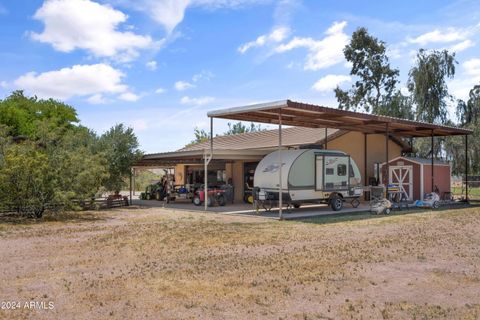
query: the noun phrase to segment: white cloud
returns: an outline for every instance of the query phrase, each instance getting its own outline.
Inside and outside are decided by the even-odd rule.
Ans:
[[[33,71],[21,76],[14,81],[14,85],[20,89],[24,89],[33,95],[36,95],[43,98],[53,98],[65,100],[75,96],[89,96],[102,93],[119,94],[127,92],[128,86],[121,82],[125,75],[121,71],[106,64],[101,63],[92,65],[75,65],[69,68],[63,68],[59,70],[45,72],[38,74]],[[97,96],[94,100],[99,98]]]
[[[157,69],[157,62],[155,61],[150,61],[146,63],[146,67],[150,70],[153,71]]]
[[[461,40],[465,40],[466,34],[461,30],[454,28],[449,28],[445,30],[436,29],[430,32],[425,33],[415,38],[407,39],[411,43],[425,45],[431,43],[441,43],[452,42]]]
[[[290,29],[286,27],[280,27],[273,29],[271,33],[259,36],[256,40],[248,42],[242,45],[238,49],[238,51],[243,54],[247,52],[250,49],[256,47],[261,47],[271,43],[277,43],[282,41],[290,34]]]
[[[131,120],[131,125],[133,128],[135,132],[144,131],[150,128],[149,121],[146,119],[136,119],[132,121]]]
[[[470,90],[476,85],[480,84],[480,58],[472,58],[462,63],[462,71],[455,79],[450,81],[449,86],[450,90],[456,98],[467,100],[469,95]]]
[[[336,22],[325,32],[326,36],[320,40],[316,40],[312,38],[308,38],[296,37],[287,43],[279,45],[275,50],[276,53],[281,53],[298,48],[307,48],[308,52],[304,66],[304,69],[309,70],[317,70],[329,67],[343,61],[344,60],[343,51],[344,47],[348,44],[349,38],[343,31],[347,24],[346,20],[341,22]]]
[[[123,92],[125,93],[121,93],[118,97],[121,101],[122,100],[130,102],[134,102],[140,99],[141,97],[138,95],[131,92]]]
[[[169,34],[171,34],[175,27],[183,21],[187,7],[200,7],[210,9],[212,10],[226,8],[239,8],[248,5],[253,5],[272,2],[269,0],[136,0],[134,1],[128,1],[128,4],[135,9],[143,12],[150,16],[150,18],[164,27],[165,31]]]
[[[195,86],[195,85],[185,81],[177,81],[176,83],[175,81],[174,88],[178,91],[183,91],[188,89],[196,87]]]
[[[480,59],[478,58],[474,58],[469,60],[468,60],[463,63],[462,66],[467,74],[473,76],[480,76]]]
[[[206,70],[202,70],[200,73],[196,74],[192,77],[192,81],[195,82],[197,82],[203,79],[208,81],[209,80],[215,75],[210,71]]]
[[[91,104],[105,104],[109,102],[102,94],[98,93],[91,96],[87,99],[87,102]]]
[[[271,3],[271,0],[191,0],[191,5],[213,9],[232,8],[232,9],[245,7],[245,6]]]
[[[457,53],[465,50],[475,45],[475,43],[469,39],[468,39],[454,45],[449,48],[448,49],[449,52],[453,52]]]
[[[331,91],[337,87],[339,85],[344,82],[350,82],[351,80],[351,76],[330,74],[323,77],[316,82],[312,87],[312,89],[317,90],[315,91],[326,92]]]
[[[160,87],[156,89],[155,92],[157,94],[161,94],[166,92],[166,89]]]
[[[216,99],[215,98],[206,96],[204,97],[195,98],[191,98],[187,96],[185,96],[181,98],[180,103],[183,104],[191,105],[200,106],[211,103],[212,102]]]
[[[1,81],[0,83],[0,87],[6,89],[10,86],[9,85],[6,81]]]
[[[118,26],[127,20],[127,15],[107,5],[103,5],[89,0],[48,0],[34,13],[34,18],[44,23],[44,29],[42,33],[31,32],[31,38],[37,41],[50,44],[57,50],[63,52],[70,52],[76,49],[83,49],[95,56],[112,58],[124,62],[129,61],[138,56],[138,50],[148,48],[154,45],[151,37],[139,35],[129,31],[118,31]]]
[[[190,0],[144,0],[135,6],[146,13],[155,21],[163,26],[169,35],[174,29],[184,18],[185,11],[187,7],[190,3]]]

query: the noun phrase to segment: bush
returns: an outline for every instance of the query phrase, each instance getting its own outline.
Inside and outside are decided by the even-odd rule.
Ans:
[[[37,150],[36,146],[31,143],[24,143],[17,145],[12,145],[7,148],[3,159],[3,163],[0,169],[0,200],[4,206],[26,216],[42,217],[46,205],[52,202],[55,192],[53,187],[55,178],[49,167],[48,157],[43,153]]]

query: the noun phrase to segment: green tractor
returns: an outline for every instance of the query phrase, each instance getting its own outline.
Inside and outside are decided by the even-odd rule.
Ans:
[[[167,193],[161,181],[158,182],[147,186],[145,192],[140,193],[140,199],[143,200],[155,200],[162,201],[165,197]]]

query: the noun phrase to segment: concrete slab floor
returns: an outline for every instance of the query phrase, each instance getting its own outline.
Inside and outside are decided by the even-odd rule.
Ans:
[[[345,203],[341,211],[333,211],[327,204],[306,204],[297,209],[293,208],[289,210],[284,208],[283,213],[283,218],[286,220],[307,218],[326,215],[350,214],[353,213],[369,212],[370,208],[368,202],[362,202],[357,208],[353,208],[349,203]],[[261,208],[257,213],[254,209],[252,204],[238,203],[233,204],[228,204],[222,207],[218,206],[208,207],[208,212],[226,214],[255,216],[265,218],[274,219],[278,219],[278,208],[273,208],[269,212]],[[163,201],[147,200],[139,200],[133,199],[133,205],[136,205],[148,207],[157,207],[170,208],[174,210],[184,210],[189,211],[204,212],[204,206],[194,206],[191,202],[179,201],[167,204]]]

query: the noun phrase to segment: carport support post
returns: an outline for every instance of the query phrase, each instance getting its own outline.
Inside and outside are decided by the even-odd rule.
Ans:
[[[135,189],[136,191],[135,184],[136,170],[137,169],[133,168],[133,184],[132,182],[133,186],[133,195],[135,195]]]
[[[434,185],[434,132],[432,129],[431,136],[431,190],[432,194],[435,190]]]
[[[385,136],[386,150],[386,197],[388,200],[389,186],[389,124],[387,121],[386,126]]]
[[[469,166],[468,159],[468,135],[465,135],[465,185],[466,199],[467,203],[469,201],[468,196],[468,164]]]
[[[325,134],[324,145],[324,149],[327,150],[328,148],[328,129],[329,128],[325,127]]]
[[[367,179],[367,133],[364,133],[364,184],[366,187],[368,182]]]
[[[208,165],[210,161],[213,157],[213,117],[211,117],[210,120],[210,154],[208,158],[206,152],[205,153],[204,158],[205,156],[204,169],[204,210],[207,211],[208,209],[207,201],[208,197]]]
[[[130,168],[129,186],[130,196],[130,205],[132,205],[133,198],[132,193],[132,180],[133,176],[132,171],[133,170],[135,169]]]
[[[283,196],[282,183],[282,132],[282,118],[281,109],[280,107],[279,114],[279,133],[278,131],[279,137],[279,144],[278,148],[279,152],[279,219],[282,220],[283,218],[283,214],[282,209],[283,203],[282,194]]]

